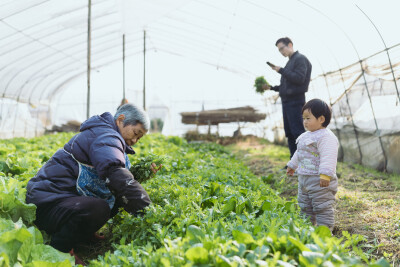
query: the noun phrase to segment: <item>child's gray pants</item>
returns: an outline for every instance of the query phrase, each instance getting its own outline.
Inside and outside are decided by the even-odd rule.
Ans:
[[[330,183],[329,187],[320,187],[320,177],[316,176],[298,175],[298,202],[302,213],[309,217],[314,224],[317,223],[317,225],[323,225],[327,226],[332,229],[334,224],[334,210],[333,206],[335,201],[335,195],[337,191],[338,182],[336,177],[332,177]]]

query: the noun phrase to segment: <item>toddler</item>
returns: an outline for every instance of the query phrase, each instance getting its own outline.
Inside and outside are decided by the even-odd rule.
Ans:
[[[312,99],[305,104],[302,109],[303,121],[304,126],[307,131],[299,136],[296,141],[297,145],[297,150],[287,165],[287,174],[291,176],[296,172],[298,175],[298,202],[302,213],[309,217],[314,225],[325,225],[332,231],[334,224],[334,210],[333,206],[338,184],[336,173],[337,158],[338,150],[338,140],[332,131],[326,128],[329,125],[331,117],[331,108],[323,101],[319,99]]]

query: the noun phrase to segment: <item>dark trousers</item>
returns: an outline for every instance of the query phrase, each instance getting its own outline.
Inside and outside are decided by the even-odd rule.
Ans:
[[[56,202],[37,206],[36,219],[35,224],[40,229],[45,231],[52,236],[50,245],[63,252],[69,252],[77,243],[84,242],[92,238],[94,233],[98,230],[112,217],[118,212],[118,207],[116,204],[112,211],[106,201],[98,198],[83,196],[76,196],[63,199]]]
[[[290,102],[282,103],[283,116],[284,122],[284,126],[285,134],[288,139],[288,143],[290,152],[291,159],[297,149],[296,140],[301,134],[305,132],[302,115],[302,108],[305,104],[305,100],[303,98],[302,100],[298,100]]]

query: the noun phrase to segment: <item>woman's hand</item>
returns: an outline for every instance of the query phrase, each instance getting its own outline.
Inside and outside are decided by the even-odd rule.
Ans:
[[[155,174],[162,168],[162,164],[159,165],[161,166],[156,167],[158,166],[154,163],[152,163],[150,167],[150,168],[153,173],[154,174]]]

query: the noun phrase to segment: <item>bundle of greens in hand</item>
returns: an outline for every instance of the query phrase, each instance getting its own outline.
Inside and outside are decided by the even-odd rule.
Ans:
[[[255,82],[254,87],[256,88],[256,92],[262,94],[263,94],[265,90],[263,89],[263,85],[268,85],[269,87],[269,83],[265,80],[264,76],[260,76],[255,79]]]
[[[132,162],[132,167],[131,165],[130,171],[133,175],[135,180],[136,180],[140,183],[146,182],[148,180],[153,177],[154,177],[154,174],[151,168],[152,163],[155,163],[158,167],[164,162],[165,158],[154,154],[148,154],[148,155],[141,157],[137,158],[136,160]]]

